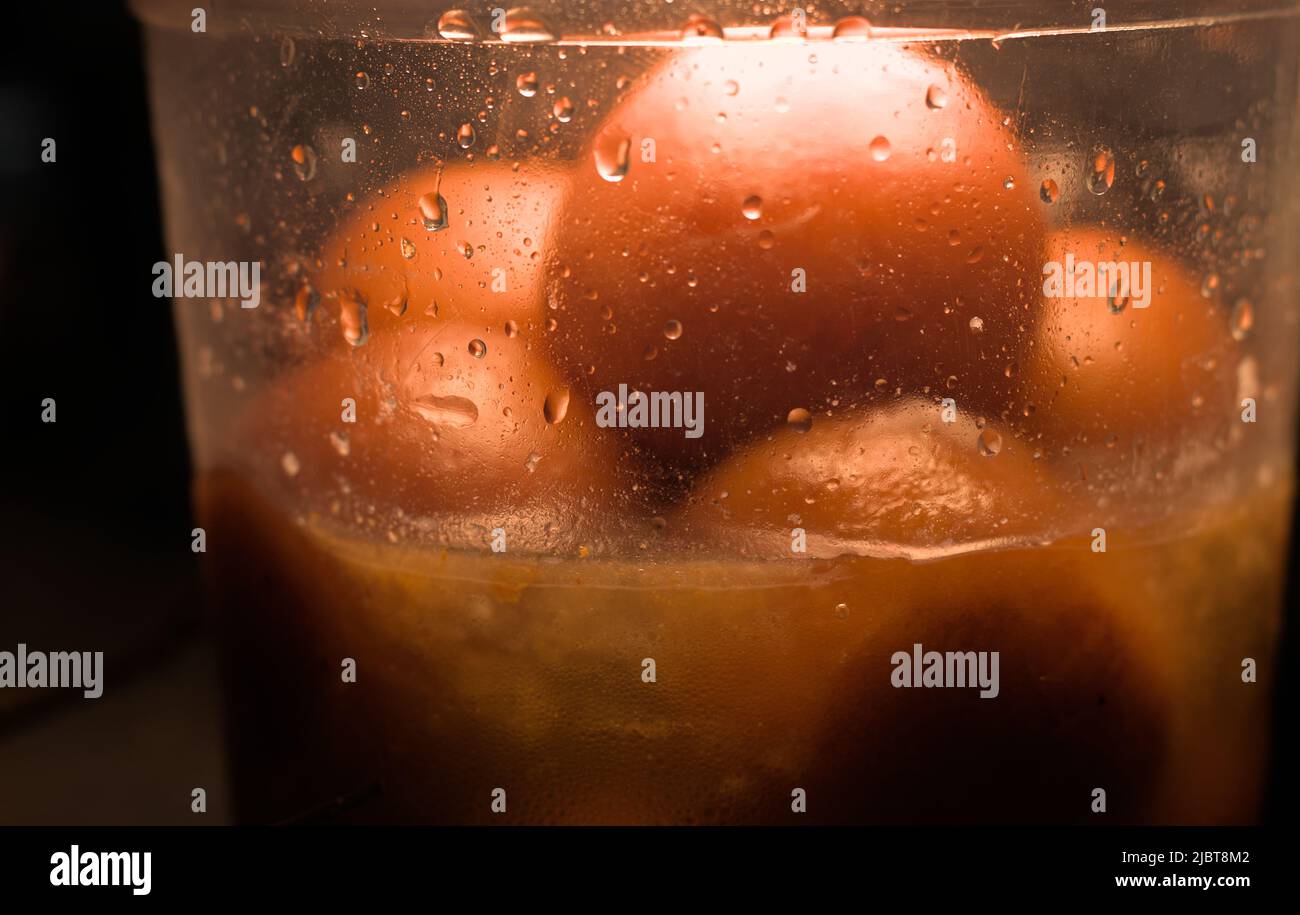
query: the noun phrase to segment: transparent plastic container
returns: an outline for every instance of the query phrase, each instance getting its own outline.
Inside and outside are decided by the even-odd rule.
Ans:
[[[135,0],[146,30],[169,250],[184,262],[259,264],[257,308],[207,288],[175,300],[211,595],[226,657],[233,770],[241,820],[502,823],[1115,822],[1240,823],[1259,818],[1293,487],[1296,328],[1298,7],[1287,2],[1123,4],[1004,3],[817,4],[551,2],[515,10],[390,2],[222,4],[197,27],[190,3]]]

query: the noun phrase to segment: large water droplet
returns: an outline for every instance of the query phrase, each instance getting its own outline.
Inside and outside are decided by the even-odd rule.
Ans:
[[[435,191],[423,195],[419,200],[418,204],[424,228],[429,231],[438,231],[446,228],[448,224],[447,204],[445,199],[439,192]]]
[[[761,198],[755,195],[751,195],[744,200],[742,206],[742,212],[745,217],[750,220],[756,220],[760,218],[762,214],[762,202]]]
[[[1243,341],[1248,337],[1253,327],[1253,307],[1250,301],[1244,298],[1239,298],[1235,304],[1231,316],[1231,332],[1234,339],[1238,341]]]
[[[340,322],[344,339],[353,346],[362,346],[368,338],[367,305],[357,293],[350,291],[339,294],[340,312]]]
[[[883,162],[889,159],[891,152],[891,145],[888,139],[883,136],[877,136],[870,142],[869,149],[872,159],[877,162]]]
[[[1092,153],[1087,180],[1089,190],[1095,195],[1105,194],[1113,184],[1115,175],[1115,159],[1113,153],[1105,147],[1099,147]]]
[[[501,40],[510,43],[539,43],[555,41],[556,36],[537,13],[526,7],[521,7],[507,11],[500,33]]]
[[[572,118],[574,111],[574,105],[570,98],[565,95],[556,100],[553,106],[553,114],[557,120],[563,123],[569,122]]]
[[[725,37],[722,27],[714,20],[699,14],[692,14],[681,31],[682,40],[687,43],[693,43],[719,41]]]
[[[611,182],[620,182],[627,174],[630,163],[631,140],[627,137],[614,134],[602,134],[597,140],[593,153],[597,171],[604,180]]]
[[[524,97],[532,97],[536,95],[539,85],[538,75],[534,71],[529,71],[518,76],[516,80],[516,86],[520,95]]]
[[[1055,181],[1050,178],[1045,178],[1040,186],[1040,197],[1045,203],[1052,204],[1059,198],[1059,187]]]
[[[312,147],[302,144],[294,146],[290,153],[295,173],[300,180],[309,181],[316,175],[317,157]]]
[[[801,408],[795,408],[790,410],[787,416],[787,424],[797,432],[804,433],[810,430],[812,423],[812,414],[807,409]]]
[[[478,27],[470,14],[464,10],[454,9],[446,12],[439,18],[436,28],[437,32],[442,38],[453,41],[472,41],[477,39],[480,34]]]
[[[945,91],[942,87],[932,84],[927,88],[926,100],[927,106],[932,109],[941,109],[946,107],[948,99]]]
[[[413,259],[417,252],[414,243],[404,236],[400,238],[400,248],[402,256],[406,259]]]
[[[832,39],[838,41],[865,41],[870,39],[872,29],[869,20],[863,17],[849,16],[841,19],[836,22],[832,31]]]
[[[472,124],[466,122],[459,127],[457,133],[457,142],[461,149],[468,149],[474,144],[476,136],[475,130]]]
[[[978,439],[978,447],[981,454],[987,457],[995,456],[1001,451],[1002,445],[1002,438],[1000,434],[993,430],[987,428],[980,432]]]
[[[567,414],[571,394],[566,386],[547,393],[544,400],[543,411],[547,423],[554,425],[562,422]]]
[[[477,421],[479,414],[477,406],[473,401],[463,397],[426,395],[411,401],[411,408],[425,420],[435,425],[453,428],[467,428]]]
[[[806,18],[802,14],[797,17],[793,15],[784,15],[775,20],[769,30],[769,38],[775,40],[803,40],[807,38],[807,29]]]
[[[677,340],[682,336],[683,328],[681,322],[675,319],[669,319],[664,326],[664,334],[667,339],[672,340]]]
[[[469,353],[474,357],[480,359],[484,358],[487,352],[487,346],[483,340],[476,338],[470,341],[467,348]]]
[[[294,306],[296,316],[300,321],[307,322],[319,303],[319,297],[310,284],[305,284],[298,289],[295,295]]]

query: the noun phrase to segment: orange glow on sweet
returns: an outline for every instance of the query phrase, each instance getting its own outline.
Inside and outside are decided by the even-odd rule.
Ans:
[[[720,45],[676,53],[619,101],[590,140],[566,201],[556,243],[558,328],[552,339],[556,361],[575,384],[592,393],[624,383],[643,390],[702,391],[713,409],[711,427],[698,443],[641,434],[635,442],[674,465],[698,466],[783,421],[789,411],[851,403],[878,389],[914,394],[957,384],[971,403],[997,404],[1007,389],[1002,352],[1013,345],[1041,243],[1037,206],[1013,137],[998,112],[954,69],[896,44],[817,47],[814,64],[806,47],[777,44],[756,55]],[[990,329],[975,341],[967,323],[980,314]]]

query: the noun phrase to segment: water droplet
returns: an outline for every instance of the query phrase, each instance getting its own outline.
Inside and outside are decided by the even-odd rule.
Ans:
[[[439,192],[435,191],[423,195],[418,202],[424,228],[431,232],[444,229],[448,226],[447,204],[445,199]]]
[[[285,452],[282,456],[280,462],[283,472],[291,478],[296,476],[299,472],[301,468],[300,462],[296,455],[292,452]]]
[[[597,170],[604,180],[614,183],[621,181],[627,174],[629,168],[631,141],[628,137],[615,134],[603,134],[598,138],[593,154]]]
[[[416,254],[416,248],[413,242],[404,236],[400,238],[400,247],[401,253],[404,258],[409,260],[414,258]]]
[[[500,34],[501,40],[508,43],[538,43],[555,41],[556,35],[533,10],[524,7],[507,10]]]
[[[871,24],[867,18],[855,16],[843,17],[836,22],[832,31],[832,39],[838,41],[865,41],[871,38]]]
[[[476,135],[475,130],[472,124],[465,122],[457,129],[457,142],[461,149],[467,149],[471,147],[475,141]]]
[[[445,362],[444,356],[439,352],[434,352],[430,358],[431,364],[435,367],[442,367]]]
[[[1203,297],[1210,298],[1216,293],[1220,285],[1220,279],[1217,273],[1213,272],[1209,272],[1203,277],[1200,290]]]
[[[1253,327],[1253,307],[1250,301],[1244,298],[1239,298],[1235,304],[1231,316],[1231,332],[1234,339],[1241,342],[1246,339]]]
[[[295,295],[294,306],[296,316],[302,322],[307,322],[319,303],[319,296],[309,283],[299,288]]]
[[[467,348],[469,353],[474,357],[480,359],[484,358],[487,352],[487,346],[481,339],[475,338],[470,341]]]
[[[981,333],[984,329],[984,323],[981,317],[975,316],[970,319],[969,324],[970,330],[975,333]]]
[[[765,229],[759,233],[758,240],[758,244],[761,249],[768,250],[772,248],[774,244],[774,236],[771,231]]]
[[[739,91],[739,86],[737,81],[733,80],[727,80],[724,84],[724,91],[727,96],[736,96]]]
[[[807,38],[806,19],[802,16],[797,18],[791,15],[784,15],[774,21],[769,30],[769,38],[775,40],[803,40]]]
[[[720,41],[725,37],[722,27],[715,21],[705,16],[698,14],[692,14],[682,30],[681,35],[682,40],[687,43],[694,43]]]
[[[469,13],[463,10],[455,9],[446,12],[439,18],[436,29],[438,34],[443,38],[452,41],[472,41],[477,39],[480,34],[478,27]]]
[[[291,157],[295,173],[300,180],[308,181],[315,177],[317,163],[317,156],[311,146],[300,144],[294,146],[291,152]]]
[[[762,214],[762,201],[760,197],[752,195],[744,200],[742,206],[742,212],[745,217],[750,220],[757,220]]]
[[[676,340],[681,337],[683,330],[681,322],[675,319],[669,319],[664,326],[664,336],[670,340]]]
[[[801,408],[795,408],[790,410],[787,416],[787,424],[797,432],[805,433],[810,430],[812,423],[812,414],[807,409]]]
[[[1040,186],[1040,197],[1045,203],[1052,204],[1059,198],[1059,187],[1055,181],[1050,178],[1045,178]]]
[[[535,472],[542,456],[536,452],[530,452],[525,461],[524,465],[527,472],[531,473]]]
[[[1087,179],[1088,189],[1095,195],[1104,195],[1113,184],[1115,173],[1115,159],[1113,153],[1105,147],[1098,147],[1092,154],[1090,161],[1090,167]]]
[[[358,347],[364,344],[368,338],[367,305],[356,293],[349,291],[340,294],[339,298],[340,308],[340,322],[344,339],[354,347]]]
[[[548,424],[554,425],[562,422],[567,414],[570,398],[570,391],[566,386],[547,393],[544,400],[543,413]]]
[[[516,80],[516,86],[520,95],[524,97],[531,97],[535,96],[538,90],[539,82],[537,74],[530,70],[529,72],[520,74]]]
[[[473,425],[479,417],[478,406],[472,401],[464,397],[427,395],[412,400],[411,407],[419,416],[434,425],[452,428],[466,428]]]
[[[355,84],[358,89],[367,89],[370,84],[370,78],[365,71],[357,71],[355,75]]]
[[[847,604],[842,602],[837,604],[834,610],[834,614],[835,618],[843,620],[848,618],[849,614],[849,608]]]
[[[569,122],[572,118],[575,110],[574,105],[570,98],[565,95],[556,100],[553,106],[553,114],[557,120],[563,123]]]
[[[1015,182],[1013,176],[1007,176],[1004,180],[1003,185],[1005,189],[1010,190],[1015,189]]]
[[[291,37],[287,37],[281,42],[280,53],[280,58],[281,66],[287,68],[293,64],[296,53],[296,46],[294,41]]]
[[[928,87],[926,95],[926,102],[928,107],[932,109],[941,109],[946,107],[948,99],[945,90],[937,85],[933,84]]]
[[[883,162],[889,159],[891,152],[891,145],[887,138],[883,136],[876,136],[870,143],[869,148],[872,159],[877,162]]]
[[[989,457],[996,456],[1000,451],[1002,447],[1002,438],[1000,434],[993,430],[987,428],[980,432],[978,439],[978,446],[980,453],[984,456]]]
[[[504,327],[504,332],[507,338],[514,338],[518,333],[518,326],[516,322],[512,320],[506,320]]]

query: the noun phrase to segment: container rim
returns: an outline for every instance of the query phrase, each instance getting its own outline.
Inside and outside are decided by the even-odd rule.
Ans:
[[[430,0],[158,0],[129,0],[132,11],[145,25],[189,31],[198,8],[204,10],[206,32],[388,40],[589,45],[598,44],[677,44],[684,39],[737,41],[769,39],[775,24],[785,38],[814,42],[849,37],[906,40],[978,38],[997,39],[1093,31],[1098,8],[1106,13],[1106,31],[1207,27],[1249,20],[1290,17],[1300,14],[1300,0],[1131,0],[1112,5],[1102,0],[883,0],[782,0],[759,8],[750,0],[536,0],[524,8],[491,1]],[[508,21],[539,21],[545,28],[519,30],[512,36]],[[857,28],[837,30],[836,25],[850,21]],[[440,24],[457,22],[460,29],[440,28]]]

